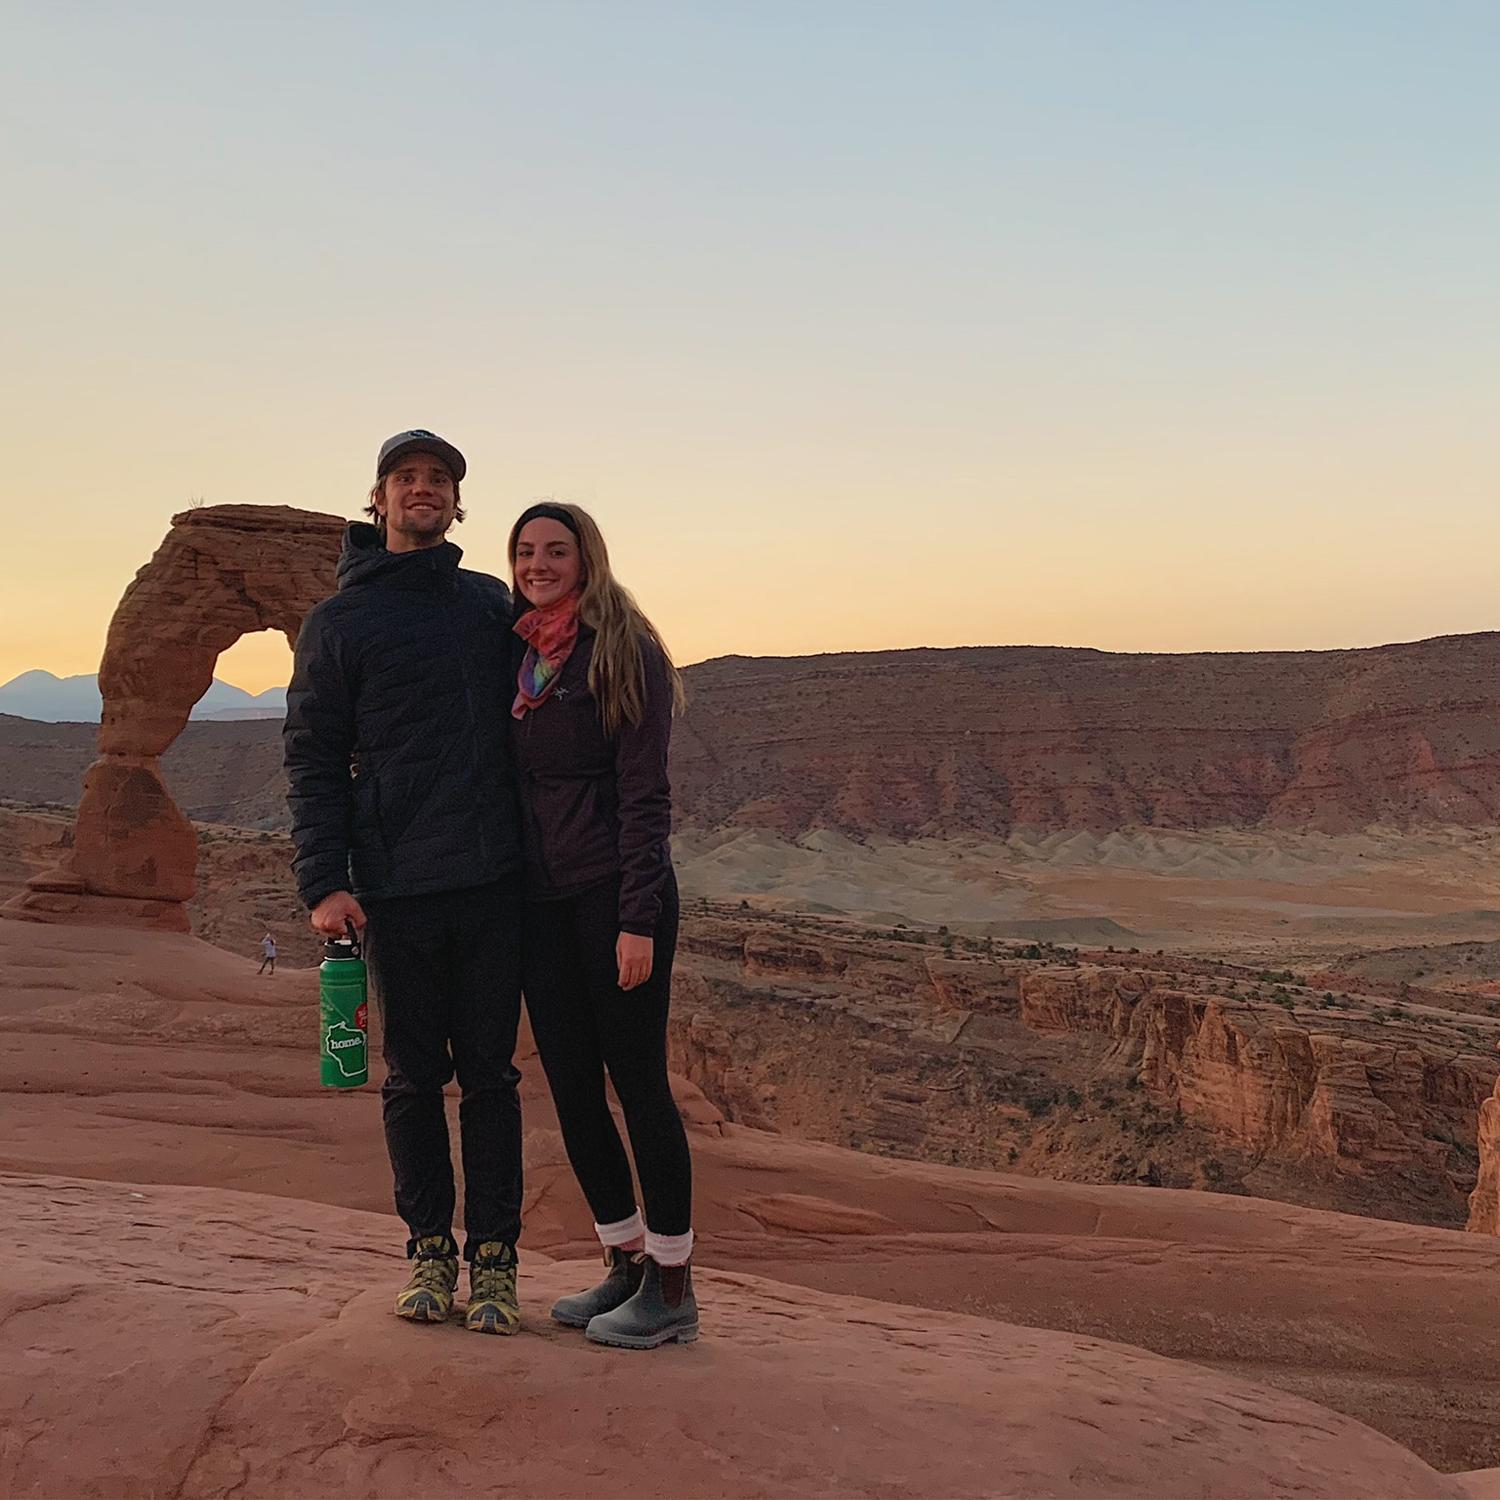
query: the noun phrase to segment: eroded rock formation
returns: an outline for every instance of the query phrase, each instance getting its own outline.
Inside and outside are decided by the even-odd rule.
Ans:
[[[1413,1003],[1392,986],[1385,994],[1312,989],[1277,975],[1191,958],[1049,951],[952,952],[814,921],[731,914],[690,911],[681,938],[672,1029],[674,1063],[734,1120],[902,1157],[1092,1180],[1226,1188],[1290,1201],[1458,1226],[1475,1179],[1474,1143],[1481,1105],[1494,1086],[1500,1017]],[[1498,1151],[1490,1171],[1489,1214],[1500,1229],[1500,1099],[1486,1105]]]
[[[62,864],[35,877],[4,913],[24,919],[189,929],[185,903],[193,896],[197,841],[192,826],[176,806],[161,777],[158,759],[185,726],[190,710],[210,685],[218,656],[243,635],[274,628],[293,642],[308,608],[331,593],[343,522],[338,517],[281,506],[216,506],[179,513],[162,544],[128,587],[111,621],[99,675],[103,704],[97,758],[86,774],[72,852]]]
[[[1022,982],[1022,1020],[1035,1032],[1107,1034],[1145,1087],[1190,1120],[1248,1152],[1317,1160],[1356,1175],[1392,1165],[1435,1174],[1446,1172],[1453,1140],[1473,1140],[1480,1105],[1493,1081],[1495,1067],[1469,1018],[1413,1008],[1401,1019],[1372,1020],[1293,1003],[1287,1006],[1184,986],[1175,974],[1087,967],[1038,969]]]
[[[1479,1157],[1478,1178],[1470,1200],[1470,1211],[1467,1226],[1469,1231],[1500,1236],[1500,1082],[1496,1083],[1495,1092],[1483,1102],[1479,1111],[1477,1137]]]

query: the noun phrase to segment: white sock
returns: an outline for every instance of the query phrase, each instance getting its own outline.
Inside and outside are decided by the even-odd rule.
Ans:
[[[629,1218],[607,1224],[594,1223],[596,1233],[602,1245],[609,1247],[625,1245],[642,1237],[645,1233],[645,1227],[638,1208]]]
[[[678,1266],[686,1263],[691,1257],[694,1239],[692,1229],[681,1235],[667,1236],[656,1234],[648,1228],[645,1232],[645,1251],[660,1266]]]

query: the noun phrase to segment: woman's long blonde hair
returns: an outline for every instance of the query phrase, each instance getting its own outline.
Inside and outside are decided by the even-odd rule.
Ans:
[[[523,524],[550,511],[567,514],[578,540],[583,574],[578,618],[596,632],[588,679],[589,689],[598,704],[605,733],[612,736],[626,723],[639,726],[645,709],[645,676],[641,650],[642,639],[650,640],[661,653],[670,682],[673,714],[681,712],[686,702],[681,677],[662,638],[626,588],[614,577],[602,532],[590,514],[575,504],[548,501],[523,513],[512,528],[507,545],[514,591],[521,592],[515,576],[516,550]]]

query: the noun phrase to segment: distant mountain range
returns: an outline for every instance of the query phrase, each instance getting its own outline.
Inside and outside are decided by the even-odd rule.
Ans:
[[[101,696],[96,675],[86,674],[64,677],[40,669],[25,672],[0,686],[0,713],[45,722],[98,723],[101,717]],[[192,719],[225,720],[280,718],[284,717],[286,688],[276,686],[256,695],[216,679],[192,711]]]

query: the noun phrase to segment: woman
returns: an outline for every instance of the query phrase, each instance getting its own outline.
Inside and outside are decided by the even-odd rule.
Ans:
[[[573,1169],[593,1213],[608,1270],[600,1285],[558,1301],[551,1315],[597,1342],[641,1349],[698,1337],[698,1317],[691,1279],[691,1167],[686,1137],[668,1082],[666,1044],[670,981],[678,924],[678,894],[668,848],[671,812],[667,765],[671,718],[683,701],[680,679],[658,634],[611,572],[604,540],[592,517],[576,506],[543,502],[525,511],[511,529],[509,552],[518,606],[518,689],[512,711],[512,748],[521,791],[528,893],[524,970],[526,1005]],[[606,1070],[622,1105],[645,1209],[644,1222],[636,1203],[630,1163],[605,1098]]]

